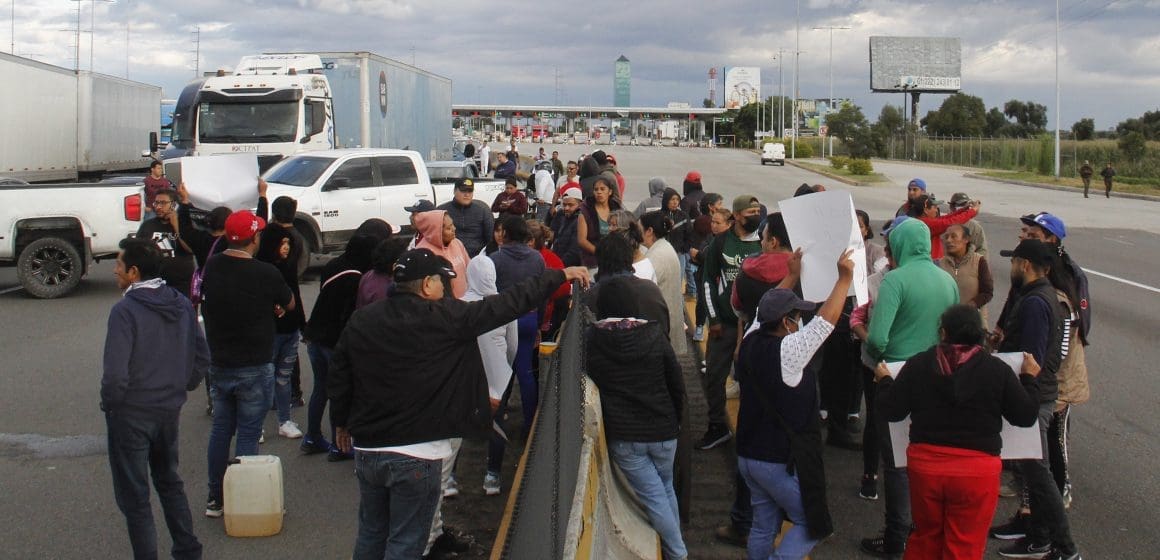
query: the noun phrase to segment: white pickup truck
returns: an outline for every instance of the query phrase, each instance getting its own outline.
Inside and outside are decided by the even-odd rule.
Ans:
[[[51,185],[0,185],[0,265],[18,267],[18,277],[26,293],[39,298],[56,298],[67,294],[76,288],[91,262],[117,256],[121,239],[137,233],[144,212],[141,178],[115,179],[100,183],[86,183]]]
[[[404,208],[424,199],[438,205],[453,198],[453,183],[432,184],[424,161],[418,152],[392,149],[344,149],[309,152],[286,158],[267,171],[263,176],[269,185],[267,196],[270,201],[285,194],[299,202],[295,226],[306,240],[311,253],[325,253],[342,249],[361,223],[370,218],[382,218],[402,233],[411,233],[409,214]],[[475,197],[490,205],[498,192],[475,191]]]

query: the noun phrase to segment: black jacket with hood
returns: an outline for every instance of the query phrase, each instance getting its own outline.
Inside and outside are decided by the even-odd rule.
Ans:
[[[605,328],[599,325],[589,327],[587,334],[587,373],[599,388],[606,436],[610,440],[638,442],[654,442],[675,439],[679,433],[680,414],[685,398],[685,390],[681,368],[660,323],[655,321],[635,322],[628,328]]]
[[[371,448],[406,445],[457,437],[484,437],[490,432],[491,416],[486,377],[476,337],[519,318],[545,301],[566,279],[562,270],[549,270],[498,294],[471,303],[449,298],[433,301],[402,292],[354,311],[333,353],[327,385],[331,406],[330,417],[333,425],[347,428],[356,446]]]

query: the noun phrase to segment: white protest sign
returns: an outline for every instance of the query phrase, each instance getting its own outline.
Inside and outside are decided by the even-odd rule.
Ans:
[[[1042,452],[1038,423],[1026,428],[1013,426],[1003,418],[1001,434],[1002,448],[1000,458],[1005,459],[1042,459]],[[895,464],[899,468],[907,466],[906,452],[910,442],[909,435],[911,421],[909,417],[901,421],[888,423]],[[1016,374],[1021,369],[1023,357],[1021,353],[997,353],[993,355],[1008,364]],[[895,378],[905,362],[894,362],[886,365]]]
[[[256,154],[227,154],[222,155],[188,157],[180,158],[180,181],[184,182],[189,193],[193,205],[204,210],[209,210],[219,206],[225,206],[232,210],[251,209],[257,205],[257,183],[259,172]]]
[[[850,193],[845,191],[825,191],[780,201],[778,205],[783,216],[792,248],[803,250],[801,284],[804,300],[823,302],[832,291],[837,278],[836,262],[845,250],[852,250],[851,258],[855,264],[853,281],[849,294],[855,296],[859,305],[867,303],[869,298],[866,280],[867,272],[864,244]]]

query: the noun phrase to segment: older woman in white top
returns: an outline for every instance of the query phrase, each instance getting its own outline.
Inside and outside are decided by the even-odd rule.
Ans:
[[[652,211],[644,214],[640,220],[640,226],[643,231],[643,244],[647,249],[647,259],[655,270],[656,280],[669,310],[669,338],[675,353],[681,355],[687,351],[684,328],[684,300],[682,296],[682,283],[683,279],[679,256],[666,238],[673,227],[673,222],[660,211]]]

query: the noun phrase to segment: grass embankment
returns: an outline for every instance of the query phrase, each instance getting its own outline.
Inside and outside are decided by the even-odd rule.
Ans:
[[[829,165],[824,165],[805,162],[797,160],[796,165],[818,172],[824,175],[832,175],[837,176],[861,183],[886,183],[890,181],[886,176],[880,173],[872,173],[868,175],[856,175],[852,173],[846,168],[836,169]]]
[[[1050,175],[1043,175],[1028,171],[1000,171],[986,170],[979,173],[984,176],[1007,180],[1014,180],[1058,186],[1071,187],[1081,191],[1083,186],[1082,179],[1075,177],[1062,177],[1058,179]],[[1113,186],[1113,192],[1122,192],[1160,196],[1160,187],[1154,183],[1130,177],[1116,177]],[[1094,176],[1091,181],[1091,194],[1103,194],[1104,188],[1102,177]]]

